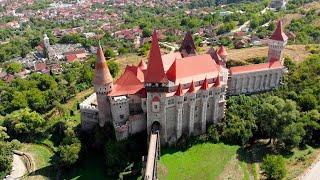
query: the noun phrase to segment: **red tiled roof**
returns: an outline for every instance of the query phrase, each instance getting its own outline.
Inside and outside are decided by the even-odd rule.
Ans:
[[[69,54],[64,56],[66,56],[67,63],[68,62],[74,62],[77,58],[76,54]]]
[[[211,56],[207,54],[202,54],[204,55],[200,55],[188,57],[181,59],[175,61],[167,72],[168,79],[176,84],[182,83],[180,84],[190,83],[192,80],[197,81],[203,80],[206,78],[214,78],[217,76],[218,72],[218,65],[212,60]]]
[[[111,93],[108,94],[111,96],[115,96],[131,94],[135,94],[142,90],[144,87],[144,85],[137,77],[129,68],[126,68],[125,72],[122,75],[115,83],[113,87],[113,89]]]
[[[175,95],[178,96],[182,96],[183,94],[182,88],[180,83],[176,91]]]
[[[182,59],[181,53],[179,52],[169,52],[171,53],[160,56],[162,57],[163,67],[164,65],[164,70],[165,72],[168,71],[168,70],[176,59]]]
[[[281,65],[280,61],[276,61],[272,63],[250,64],[252,65],[239,66],[231,67],[230,69],[230,73],[233,74],[238,74],[251,72],[255,72],[268,70],[273,69],[278,69],[283,68],[283,65]]]
[[[141,70],[146,70],[147,68],[147,64],[142,60],[141,60],[138,66]]]
[[[108,67],[105,59],[104,54],[100,45],[99,46],[97,52],[97,60],[95,66],[95,73],[94,78],[93,80],[94,84],[99,85],[104,85],[108,83],[111,83],[113,80]]]
[[[217,54],[221,57],[226,56],[228,55],[225,47],[224,46],[219,46],[221,47],[217,50]]]
[[[36,63],[35,66],[35,71],[41,71],[45,69],[46,69],[46,64],[41,62],[42,63]]]
[[[131,66],[127,66],[126,69],[127,69],[134,73],[134,75],[138,78],[140,82],[144,82],[144,74],[140,68],[133,65]]]
[[[288,37],[287,36],[283,31],[282,23],[280,19],[277,24],[276,30],[274,32],[270,38],[270,39],[280,41],[287,41]]]
[[[167,78],[165,73],[161,56],[160,49],[158,42],[156,31],[154,31],[152,35],[152,40],[151,49],[149,55],[149,60],[146,75],[145,80],[146,82],[157,83],[162,83],[167,82]]]

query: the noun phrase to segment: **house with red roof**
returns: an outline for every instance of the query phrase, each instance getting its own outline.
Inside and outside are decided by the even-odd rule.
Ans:
[[[281,59],[283,50],[281,44],[286,44],[286,38],[283,34],[281,21],[270,39],[269,46],[269,58],[265,63],[227,68],[226,64],[228,55],[226,47],[220,46],[217,50],[211,49],[206,54],[198,54],[195,48],[192,35],[187,33],[178,52],[171,52],[167,54],[161,54],[156,30],[152,35],[151,46],[147,63],[142,61],[137,65],[127,66],[121,76],[116,81],[112,78],[104,57],[101,47],[98,48],[94,81],[95,93],[80,104],[82,130],[89,131],[98,125],[102,127],[106,124],[112,124],[115,129],[115,134],[118,140],[124,139],[131,135],[145,130],[149,134],[157,127],[162,145],[174,144],[184,135],[197,135],[205,133],[208,125],[218,123],[224,116],[227,95],[233,95],[255,93],[269,90],[279,87],[284,70]]]

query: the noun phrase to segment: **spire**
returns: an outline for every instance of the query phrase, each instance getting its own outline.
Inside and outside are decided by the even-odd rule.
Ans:
[[[99,43],[99,46],[97,50],[97,60],[95,66],[95,72],[94,79],[93,81],[95,85],[104,85],[108,83],[111,83],[113,80],[108,67],[106,63],[105,57],[102,49]]]
[[[201,89],[206,90],[207,90],[209,86],[208,87],[208,82],[206,77],[202,84]]]
[[[183,56],[187,56],[191,54],[196,54],[196,49],[192,36],[191,32],[188,31],[185,36],[183,41],[179,50],[182,54]]]
[[[287,41],[288,37],[286,35],[283,31],[282,22],[280,19],[277,23],[277,26],[274,32],[270,38],[270,39],[278,41]]]
[[[166,77],[165,73],[161,56],[160,48],[158,42],[157,34],[155,30],[152,35],[152,42],[150,51],[149,55],[149,59],[147,67],[146,77],[145,82],[156,83],[162,83],[167,81],[167,77]]]
[[[189,88],[188,92],[191,93],[193,93],[195,91],[195,87],[193,79],[192,81]]]
[[[180,82],[179,85],[176,91],[175,95],[178,96],[182,96],[183,94],[182,88]]]
[[[215,81],[214,86],[217,87],[221,86],[220,78],[220,74],[219,73]]]
[[[225,47],[223,46],[219,46],[221,47],[217,50],[217,54],[221,57],[226,57],[228,55]]]
[[[142,60],[141,60],[138,66],[141,70],[146,70],[147,68],[147,64]]]
[[[173,63],[168,70],[166,74],[168,79],[169,79],[169,80],[174,82],[176,79],[177,62],[177,59],[175,59]]]

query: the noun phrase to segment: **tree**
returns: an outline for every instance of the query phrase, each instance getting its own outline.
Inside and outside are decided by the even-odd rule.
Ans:
[[[284,100],[276,96],[270,96],[266,98],[264,103],[260,107],[257,114],[258,119],[261,130],[270,138],[270,142],[276,139],[283,143],[288,142],[295,142],[292,144],[296,145],[300,143],[302,138],[300,137],[304,136],[304,131],[298,126],[293,124],[300,120],[300,114],[298,110],[295,102],[291,100]],[[296,130],[299,130],[299,132],[291,132]],[[286,138],[283,136],[286,135]],[[290,136],[294,134],[294,136]],[[288,145],[290,144],[285,144]]]
[[[109,59],[110,59],[116,56],[114,52],[111,48],[106,48],[104,52],[105,57]]]
[[[5,66],[5,71],[8,73],[12,74],[17,73],[21,71],[23,67],[22,68],[22,64],[16,61],[9,63]]]
[[[143,30],[142,33],[142,37],[150,37],[152,33],[150,29],[146,27],[145,27],[141,30]]]
[[[8,134],[7,136],[7,131],[6,127],[0,126],[0,141],[3,141],[9,138]]]
[[[12,162],[13,156],[12,149],[9,143],[2,141],[0,141],[0,175],[2,171],[5,174],[11,171],[12,167]]]
[[[42,135],[45,130],[46,124],[46,123],[42,116],[36,112],[32,111],[31,110],[26,108],[27,109],[23,109],[15,111],[10,114],[7,115],[4,119],[4,125],[8,130],[10,137],[22,140],[30,141],[34,141]]]
[[[261,168],[265,173],[268,179],[277,180],[283,179],[286,175],[286,171],[285,162],[284,158],[281,156],[271,155],[267,155],[263,160],[263,162]]]
[[[107,61],[107,64],[111,74],[114,79],[118,74],[120,70],[120,66],[118,62],[112,60],[108,60],[110,61]]]
[[[58,162],[60,166],[65,167],[69,167],[75,163],[79,159],[79,155],[81,148],[81,144],[79,143],[72,143],[74,144],[66,145],[61,145],[59,146],[58,155]]]

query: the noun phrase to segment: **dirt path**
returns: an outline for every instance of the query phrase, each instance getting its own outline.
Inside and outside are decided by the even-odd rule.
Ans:
[[[5,178],[8,180],[14,179],[18,179],[22,177],[23,176],[28,173],[27,168],[22,156],[15,154],[13,154],[13,161],[11,174],[7,177]]]
[[[318,159],[314,164],[309,167],[309,168],[302,177],[298,179],[305,180],[320,180],[320,158],[318,158]]]

